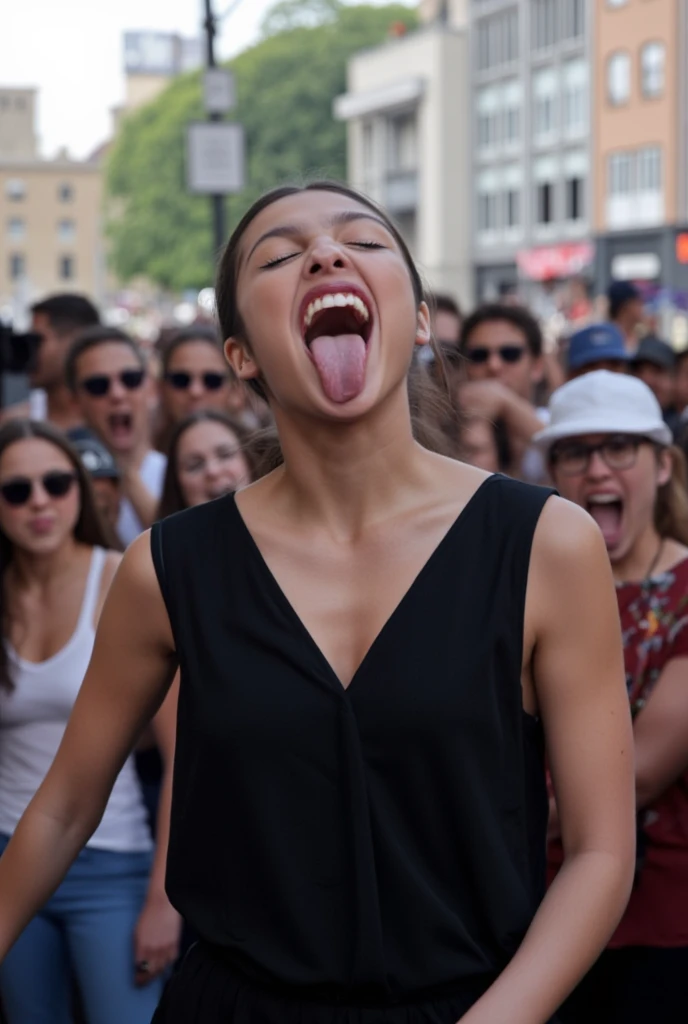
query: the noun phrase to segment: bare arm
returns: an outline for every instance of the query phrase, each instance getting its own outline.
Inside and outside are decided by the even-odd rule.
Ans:
[[[149,536],[143,535],[129,549],[118,571],[101,614],[92,659],[53,765],[23,816],[0,863],[0,960],[57,886],[100,821],[116,779],[142,728],[160,706],[176,668],[169,622],[152,563]]]
[[[677,657],[667,663],[646,705],[640,712],[635,721],[636,788],[637,808],[642,809],[654,801],[688,769],[688,657]]]
[[[633,779],[633,738],[625,685],[618,613],[608,560],[599,531],[583,511],[559,499],[551,499],[544,511],[536,533],[528,589],[527,620],[534,628],[533,672],[537,697],[545,727],[550,763],[560,814],[565,856],[564,866],[545,897],[517,954],[483,998],[462,1019],[462,1024],[545,1024],[605,947],[625,908],[633,879],[635,825]]]
[[[155,855],[148,888],[147,899],[136,927],[134,959],[136,964],[143,962],[148,964],[148,971],[137,973],[137,981],[142,985],[173,964],[178,957],[183,920],[170,903],[165,890],[167,855],[169,843],[179,679],[178,673],[152,724],[153,734],[163,762],[163,776],[158,806]]]
[[[460,385],[458,392],[459,407],[468,413],[493,421],[503,420],[510,434],[524,444],[529,443],[533,435],[542,429],[542,424],[530,402],[526,401],[496,380],[466,382]]]

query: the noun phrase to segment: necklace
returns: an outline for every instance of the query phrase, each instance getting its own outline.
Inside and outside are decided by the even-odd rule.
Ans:
[[[642,581],[644,585],[649,582],[656,568],[663,550],[664,544],[664,538],[660,538],[659,544],[656,552]]]

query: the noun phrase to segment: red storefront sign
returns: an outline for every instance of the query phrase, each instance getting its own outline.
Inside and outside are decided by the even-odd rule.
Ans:
[[[538,248],[517,252],[517,263],[520,274],[526,278],[537,281],[542,281],[570,277],[580,273],[593,262],[595,251],[593,243],[585,242]]]

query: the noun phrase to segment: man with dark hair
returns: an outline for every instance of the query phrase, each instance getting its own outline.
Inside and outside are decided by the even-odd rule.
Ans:
[[[475,310],[463,323],[459,340],[459,350],[465,358],[466,375],[469,381],[498,381],[527,401],[532,401],[534,387],[542,380],[544,372],[543,355],[543,338],[538,322],[527,310],[519,306],[504,304],[486,304]]]
[[[639,341],[639,329],[645,319],[644,307],[640,290],[630,281],[614,281],[610,286],[607,292],[609,320],[619,328],[624,336],[626,349],[629,354],[634,354]]]
[[[34,400],[17,404],[4,410],[2,420],[30,416],[35,419],[46,419],[55,426],[65,431],[77,426],[83,421],[73,396],[65,384],[64,365],[68,350],[75,336],[85,328],[99,324],[100,320],[98,312],[94,305],[84,296],[70,293],[64,293],[51,296],[31,306],[32,320],[31,329],[41,337],[35,370],[30,376],[30,386],[36,390]]]
[[[166,466],[166,457],[151,448],[149,433],[149,403],[150,391],[144,356],[134,339],[118,328],[94,327],[81,333],[74,342],[69,352],[65,366],[66,382],[77,401],[86,424],[100,439],[115,459],[121,475],[122,498],[117,532],[126,546],[144,529],[148,528],[155,519]]]

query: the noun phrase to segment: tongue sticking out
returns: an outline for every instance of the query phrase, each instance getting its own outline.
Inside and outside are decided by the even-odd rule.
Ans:
[[[592,503],[589,507],[590,514],[597,524],[603,536],[607,549],[614,549],[621,540],[621,525],[622,511],[620,503],[602,504]]]
[[[323,390],[331,401],[342,404],[360,395],[365,383],[366,354],[366,344],[361,334],[353,334],[320,335],[312,340],[310,347],[311,356],[319,374]]]

